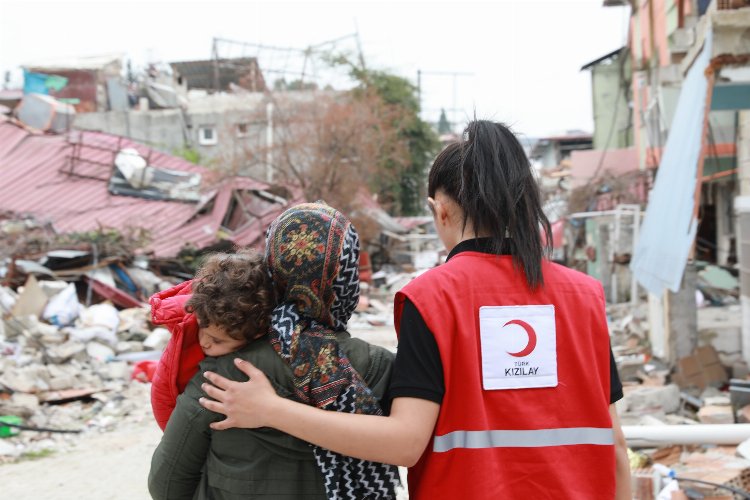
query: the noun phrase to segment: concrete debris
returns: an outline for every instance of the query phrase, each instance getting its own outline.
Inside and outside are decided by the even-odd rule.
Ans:
[[[125,420],[150,418],[150,408],[141,403],[150,391],[150,385],[131,378],[137,359],[158,359],[169,338],[169,331],[149,324],[149,307],[138,307],[120,310],[108,302],[102,302],[85,307],[86,288],[76,287],[75,283],[29,275],[16,290],[0,285],[0,401],[0,415],[21,419],[22,425],[39,428],[95,432],[113,429]],[[23,430],[0,439],[0,464],[38,453],[43,455],[68,449],[75,443],[78,435]],[[137,274],[140,281],[171,285],[147,270]],[[81,252],[54,253],[56,259],[82,259]]]
[[[114,361],[104,365],[106,366],[105,379],[110,380],[123,380],[128,378],[132,370],[126,361]]]
[[[729,487],[741,491],[747,491],[750,484],[750,461],[746,457],[749,446],[746,440],[737,446],[715,446],[706,450],[682,446],[673,446],[657,449],[645,450],[636,456],[636,460],[631,456],[633,487],[633,499],[638,500],[650,500],[692,498],[731,499],[744,497],[722,496],[729,491],[724,487]],[[676,481],[690,496],[679,490],[682,496],[676,496],[677,490],[672,486]],[[669,495],[662,498],[661,493],[670,489],[675,490]]]
[[[690,454],[683,459],[680,464],[676,464],[673,468],[677,473],[678,477],[683,477],[720,485],[729,485],[746,490],[748,489],[748,481],[750,474],[750,461],[739,457],[733,456],[736,449],[734,447],[724,452],[720,449],[708,451],[704,453],[696,452]],[[726,490],[717,489],[716,487],[693,482],[690,486],[707,497],[726,493]]]
[[[671,413],[676,412],[680,407],[680,391],[678,386],[674,384],[670,384],[666,386],[632,386],[624,388],[624,398],[626,402],[627,412],[652,413],[656,412]]]
[[[36,395],[19,392],[15,392],[11,397],[9,401],[11,405],[22,407],[32,411],[36,411],[39,407],[39,399]]]
[[[115,354],[113,349],[105,345],[98,342],[93,341],[86,344],[86,352],[90,357],[99,361],[107,361],[114,358]]]
[[[13,444],[12,442],[0,441],[0,457],[16,457],[20,456],[23,452],[22,448],[18,446]]]
[[[72,339],[60,345],[51,347],[47,349],[46,354],[50,362],[55,363],[63,363],[68,361],[79,354],[86,351],[86,345],[78,340]]]
[[[698,417],[701,423],[706,424],[731,424],[735,423],[734,414],[730,405],[708,405],[702,407],[698,412]]]
[[[33,416],[36,410],[21,406],[17,406],[0,400],[0,415],[10,415],[17,416],[23,419],[27,419]]]
[[[750,434],[750,380],[742,354],[741,308],[737,305],[737,283],[731,273],[710,266],[701,273],[699,281],[700,296],[705,306],[698,309],[698,347],[688,356],[668,364],[652,356],[648,303],[608,305],[607,309],[611,343],[623,386],[624,398],[616,405],[630,448],[634,499],[644,500],[687,498],[740,498],[720,496],[728,492],[716,487],[678,480],[674,483],[654,471],[654,467],[666,467],[679,477],[710,481],[750,492],[750,448],[750,440],[743,442]]]
[[[166,346],[170,338],[170,334],[168,330],[164,328],[160,327],[154,329],[151,333],[143,342],[143,347],[153,350],[163,350]]]
[[[151,325],[149,307],[144,305],[151,294],[192,276],[200,256],[192,253],[185,259],[149,260],[128,247],[126,237],[100,233],[95,247],[88,241],[70,241],[62,248],[42,247],[13,262],[0,260],[0,309],[0,414],[21,417],[25,425],[59,429],[82,429],[84,433],[110,430],[129,420],[151,419],[151,408],[135,402],[148,399],[150,371],[170,338],[168,330]],[[750,383],[747,366],[741,362],[740,328],[735,279],[726,269],[707,267],[700,274],[700,288],[704,303],[723,306],[699,308],[698,348],[691,356],[667,363],[652,354],[648,302],[615,304],[606,307],[610,340],[625,394],[617,406],[623,426],[649,432],[631,453],[635,492],[651,491],[635,498],[655,498],[656,484],[651,466],[658,463],[697,477],[709,477],[717,471],[695,457],[711,453],[720,440],[709,425],[723,424],[745,432],[742,423],[750,423]],[[393,350],[397,347],[393,327],[393,299],[395,294],[436,261],[438,254],[422,247],[408,254],[401,265],[386,265],[363,279],[360,302],[348,328],[362,331],[364,339],[391,338]],[[71,434],[22,432],[0,440],[0,463],[45,450],[64,452],[79,438]],[[738,471],[750,470],[749,466],[734,456],[711,457],[731,472],[715,479],[719,481],[735,481]],[[702,440],[675,447],[659,438],[682,433]],[[750,444],[741,443],[736,452],[750,456]],[[23,236],[26,226],[19,226],[15,238]],[[735,376],[726,391],[730,370]]]
[[[736,414],[738,423],[750,423],[750,404],[737,410]]]
[[[31,274],[27,280],[16,301],[11,311],[12,315],[16,317],[32,315],[37,317],[41,315],[48,300],[48,298],[46,294],[39,285],[37,279]]]
[[[729,406],[731,403],[729,395],[726,391],[721,391],[713,387],[709,387],[701,393],[700,397],[703,401],[705,405]]]
[[[720,386],[728,382],[728,376],[727,371],[722,364],[717,352],[712,345],[698,347],[692,356],[681,358],[678,362],[678,368],[677,372],[673,378],[677,384],[684,388],[694,387],[702,390],[709,386]]]

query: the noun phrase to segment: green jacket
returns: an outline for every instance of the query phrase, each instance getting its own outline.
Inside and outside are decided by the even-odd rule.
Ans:
[[[200,365],[200,370],[177,400],[176,408],[170,418],[161,441],[153,455],[148,481],[149,491],[154,499],[218,499],[326,499],[323,477],[316,464],[311,446],[305,442],[271,428],[212,431],[208,424],[223,419],[223,415],[213,413],[201,407],[197,400],[205,395],[200,386],[205,380],[201,374],[206,371],[212,371],[233,380],[247,380],[246,376],[233,365],[233,358],[239,357],[250,362],[266,374],[279,395],[290,398],[293,393],[293,379],[291,370],[265,339],[260,339],[239,351],[217,358],[208,357]],[[390,380],[394,354],[385,349],[351,337],[344,331],[339,334],[340,346],[354,367],[363,377],[378,399],[382,400]]]

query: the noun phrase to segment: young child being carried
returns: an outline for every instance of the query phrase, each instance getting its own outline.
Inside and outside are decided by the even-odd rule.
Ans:
[[[198,370],[198,364],[207,356],[220,356],[240,349],[249,342],[266,334],[269,326],[270,316],[276,302],[272,285],[262,254],[249,250],[240,250],[235,254],[217,253],[208,257],[197,272],[195,278],[152,296],[150,300],[152,323],[162,325],[169,329],[172,336],[160,360],[153,379],[151,395],[152,408],[158,424],[163,431],[176,404],[177,396],[184,391],[185,387]]]

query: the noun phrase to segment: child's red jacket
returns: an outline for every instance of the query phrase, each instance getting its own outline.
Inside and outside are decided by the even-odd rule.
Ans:
[[[205,358],[198,341],[199,326],[195,315],[186,312],[184,306],[190,297],[192,281],[186,281],[167,290],[155,294],[150,298],[152,323],[165,326],[172,334],[170,340],[161,357],[152,382],[151,401],[153,412],[159,426],[164,430],[171,414],[175,407],[177,396],[184,391],[189,381],[198,372],[198,364]]]

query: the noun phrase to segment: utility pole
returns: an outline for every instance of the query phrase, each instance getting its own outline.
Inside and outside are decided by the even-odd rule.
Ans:
[[[273,116],[274,106],[273,101],[269,100],[266,105],[266,156],[265,160],[266,164],[266,182],[270,183],[274,183],[273,147],[273,129],[274,131]]]
[[[421,80],[421,78],[422,72],[419,68],[417,71],[417,91],[418,101],[419,111],[421,114],[422,104]]]
[[[220,90],[220,75],[219,62],[218,45],[219,39],[213,38],[212,48],[213,70],[214,92],[218,93]]]
[[[359,33],[358,24],[356,18],[354,19],[355,31],[354,36],[356,41],[358,52],[360,66],[363,71],[367,70],[366,69],[365,61],[361,44],[360,34]]]
[[[436,76],[441,77],[452,77],[452,108],[450,109],[451,115],[451,125],[454,127],[458,120],[456,114],[458,112],[457,103],[457,99],[458,77],[473,77],[475,73],[452,71],[424,71],[418,68],[417,73],[417,91],[420,114],[422,110],[422,75]]]

